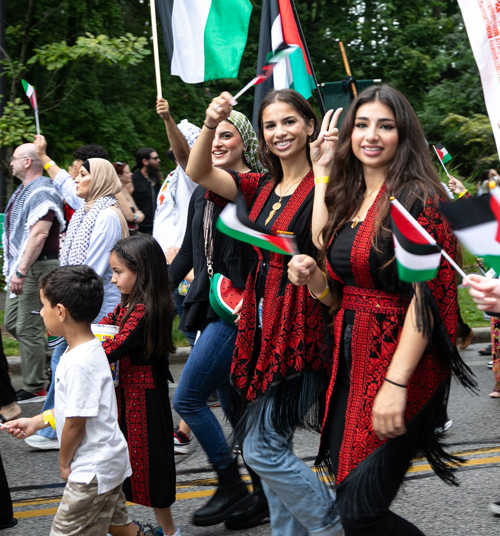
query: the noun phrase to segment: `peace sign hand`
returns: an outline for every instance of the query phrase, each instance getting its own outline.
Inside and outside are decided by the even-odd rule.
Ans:
[[[335,153],[335,149],[339,139],[339,130],[337,126],[338,119],[343,109],[339,107],[334,114],[333,110],[329,110],[323,119],[320,133],[315,141],[310,146],[311,159],[313,163],[313,168],[315,176],[330,176]]]

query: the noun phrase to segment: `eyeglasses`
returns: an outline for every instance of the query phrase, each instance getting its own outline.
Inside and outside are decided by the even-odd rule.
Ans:
[[[10,158],[10,162],[12,162],[17,159],[25,159],[30,157],[25,156],[21,156],[17,157],[13,156]]]

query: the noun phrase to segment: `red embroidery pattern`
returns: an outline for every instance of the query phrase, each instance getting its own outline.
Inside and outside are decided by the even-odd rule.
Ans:
[[[398,295],[375,290],[370,272],[369,258],[373,228],[373,222],[377,211],[374,207],[364,221],[364,228],[358,231],[351,258],[357,287],[344,287],[341,308],[335,319],[334,326],[335,346],[332,378],[327,393],[327,411],[329,407],[338,366],[340,342],[342,337],[344,311],[348,309],[356,311],[353,329],[351,383],[346,414],[345,430],[340,452],[338,472],[336,476],[338,486],[351,471],[384,443],[375,436],[372,427],[372,408],[374,399],[379,390],[398,344],[408,303],[402,303],[402,298]],[[450,374],[449,369],[440,364],[433,350],[427,348],[408,384],[408,399],[405,414],[405,423],[414,418],[433,396],[438,388]],[[457,322],[457,302],[454,270],[443,258],[438,277],[428,283],[438,307],[443,324],[450,336],[454,340]],[[454,258],[456,251],[456,242],[447,223],[444,222],[430,199],[418,220]],[[329,275],[335,276],[329,264]]]
[[[146,417],[146,390],[155,388],[151,366],[132,366],[130,356],[120,359],[119,382],[117,389],[117,396],[119,408],[119,415],[122,415],[121,401],[123,396],[125,403],[125,423],[120,422],[121,429],[127,436],[130,460],[133,473],[130,479],[133,498],[133,502],[146,506],[151,506],[149,486],[150,463],[149,458],[148,431],[148,425]],[[103,344],[104,351],[108,354],[115,350],[125,342],[138,325],[145,313],[145,307],[139,303],[127,319],[126,323],[113,340],[106,340]],[[99,323],[119,325],[127,311],[127,307],[121,307],[118,314],[112,312]]]
[[[256,328],[256,298],[255,293],[256,275],[251,274],[247,281],[239,330],[231,371],[233,384],[245,397],[247,401],[252,401],[267,391],[271,385],[308,370],[318,372],[327,370],[331,361],[322,354],[322,343],[325,333],[320,302],[311,298],[306,287],[297,287],[289,283],[285,285],[284,293],[279,293],[286,270],[287,258],[277,253],[271,253],[269,267],[265,283],[262,323],[261,349],[258,355],[254,355],[254,340]],[[273,225],[273,230],[293,232],[297,235],[299,243],[301,238],[310,232],[310,225],[306,229],[294,227],[294,218],[299,210],[310,210],[312,204],[304,209],[304,202],[314,186],[313,174],[311,170],[302,181]],[[259,193],[250,213],[250,220],[255,221],[265,204],[275,184],[271,182],[263,187]],[[261,251],[256,248],[259,258],[259,267],[263,259]]]

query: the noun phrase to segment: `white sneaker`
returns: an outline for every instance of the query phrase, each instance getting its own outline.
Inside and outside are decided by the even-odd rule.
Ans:
[[[36,434],[26,438],[23,440],[31,447],[36,449],[45,450],[57,450],[60,448],[58,440],[49,438]]]
[[[445,432],[450,429],[453,423],[454,422],[450,419],[448,419],[445,423],[443,427],[440,427],[436,428],[436,433],[441,434]]]

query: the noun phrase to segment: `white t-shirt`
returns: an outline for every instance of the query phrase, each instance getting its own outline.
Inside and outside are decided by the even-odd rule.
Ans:
[[[117,402],[109,365],[105,353],[99,340],[96,338],[62,354],[55,375],[55,416],[57,436],[60,442],[66,418],[73,417],[86,417],[85,435],[72,460],[69,481],[88,484],[96,475],[98,484],[98,494],[102,494],[115,488],[132,474],[129,458],[127,443],[119,427],[117,419]]]
[[[177,166],[176,170],[168,175],[161,188],[157,198],[157,205],[153,227],[153,237],[158,241],[164,252],[170,246],[174,246],[181,247],[186,229],[189,204],[191,196],[194,190],[198,185],[191,180],[180,166]],[[170,181],[172,174],[176,171],[178,172],[178,178],[176,182],[175,203],[170,192]]]

